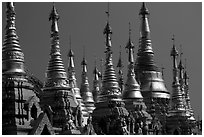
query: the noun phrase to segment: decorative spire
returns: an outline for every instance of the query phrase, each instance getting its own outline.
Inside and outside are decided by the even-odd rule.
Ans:
[[[111,36],[112,32],[108,21],[103,33],[105,36],[105,41],[106,49],[105,54],[106,54],[105,71],[103,77],[102,88],[102,92],[100,96],[101,100],[105,100],[104,101],[109,98],[118,98],[120,94],[120,89],[118,85],[117,79],[115,71],[113,67],[112,57],[112,53]],[[109,10],[106,12],[108,16],[109,18]]]
[[[181,86],[183,83],[183,79],[184,71],[184,67],[182,61],[182,56],[183,54],[182,49],[182,45],[180,45],[180,61],[178,66],[179,72],[179,77],[180,81],[179,79]]]
[[[42,104],[45,105],[51,106],[52,110],[55,115],[53,115],[53,126],[56,127],[60,128],[65,129],[65,125],[69,122],[67,118],[71,115],[70,105],[73,107],[77,107],[78,103],[74,94],[70,90],[69,83],[67,79],[67,74],[65,70],[63,62],[61,56],[59,42],[59,31],[57,23],[59,16],[55,7],[54,3],[53,2],[53,7],[49,17],[49,19],[51,22],[51,48],[50,57],[47,70],[46,73],[46,80],[45,84],[43,88],[42,99]]]
[[[87,73],[87,62],[85,58],[85,48],[83,46],[83,59],[81,63],[82,67],[82,73],[85,72],[83,73]]]
[[[139,15],[145,16],[150,14],[147,8],[146,9],[146,5],[144,1],[142,4],[142,7],[141,7]]]
[[[4,41],[2,51],[2,72],[3,74],[18,73],[25,74],[24,65],[24,55],[22,51],[20,46],[18,37],[16,31],[15,22],[16,16],[14,4],[13,2],[8,2],[6,3],[7,7],[7,12],[6,10],[7,19],[6,32]]]
[[[191,116],[190,118],[193,120],[195,120],[194,115],[194,114],[191,104],[190,100],[189,87],[189,75],[187,74],[186,59],[185,60],[185,65],[184,80],[184,89],[185,93],[186,107],[187,110]]]
[[[92,92],[90,92],[89,85],[88,77],[87,72],[88,72],[87,69],[87,62],[85,58],[85,50],[84,52],[83,59],[81,63],[82,67],[82,73],[81,77],[82,79],[80,91],[81,95],[83,99],[84,104],[85,102],[85,107],[87,103],[94,103]],[[92,109],[87,108],[89,112],[92,112],[94,108]]]
[[[74,68],[74,54],[71,48],[71,35],[70,38],[70,49],[68,54],[69,60],[69,66],[68,67],[70,68]]]
[[[72,51],[71,44],[71,35],[69,39],[70,39],[69,43],[70,41],[70,49],[68,55],[69,62],[68,63],[68,74],[69,86],[74,89],[75,94],[74,92],[74,94],[77,100],[81,103],[82,97],[81,97],[79,88],[78,88],[75,74],[75,70],[74,59],[74,52]]]
[[[173,47],[171,53],[172,58],[173,56],[173,68],[175,69],[179,68],[177,67],[177,63],[176,59],[178,55],[178,52],[175,46],[175,40],[174,36],[175,38],[174,34],[172,38],[173,43]]]
[[[95,64],[94,62],[95,65],[93,73],[94,74],[93,85],[93,97],[95,104],[98,100],[98,95],[100,91],[99,78],[99,72],[96,65],[96,57],[95,59]]]
[[[171,53],[172,58],[173,56],[173,76],[172,91],[173,89],[172,94],[172,103],[171,105],[173,106],[171,106],[173,110],[184,110],[184,102],[182,92],[180,86],[180,84],[178,78],[178,70],[177,63],[178,51],[176,49],[175,45],[175,41],[174,34],[172,39],[173,43],[173,47]]]
[[[133,52],[134,46],[131,40],[131,27],[129,22],[129,40],[125,48],[128,49],[128,60],[131,65],[134,61]]]
[[[118,68],[122,68],[123,66],[122,60],[121,57],[121,45],[120,45],[119,58],[117,66]]]
[[[138,55],[136,67],[136,70],[151,71],[159,71],[158,68],[154,62],[154,53],[152,49],[152,46],[150,34],[150,30],[148,20],[149,11],[148,10],[146,7],[145,3],[143,2],[142,6],[139,13],[141,22],[140,29],[140,33],[139,46],[137,55]]]
[[[109,9],[109,2],[108,5],[108,11],[106,11],[107,17],[107,23],[105,29],[104,27],[104,32],[103,33],[105,36],[106,46],[107,50],[111,50],[110,46],[111,47],[112,46],[111,41],[111,35],[112,33],[111,28],[109,22],[109,18],[110,14]]]
[[[67,75],[65,70],[63,62],[61,56],[59,42],[59,33],[58,35],[59,30],[58,27],[57,22],[59,18],[59,16],[55,7],[54,3],[53,2],[53,7],[49,17],[49,20],[52,22],[51,27],[51,47],[50,58],[47,71],[46,74],[46,80],[47,78],[45,85],[46,88],[59,87],[68,87]]]
[[[95,108],[94,105],[93,95],[89,88],[89,83],[88,79],[86,66],[87,64],[85,57],[84,56],[82,63],[81,62],[82,68],[82,76],[81,74],[82,79],[80,91],[83,101],[84,105],[85,103],[86,110],[89,114],[92,113]]]
[[[119,86],[121,90],[122,93],[124,89],[123,75],[122,69],[123,67],[121,56],[121,45],[120,47],[119,58],[117,66],[119,70],[118,73],[119,77],[118,80]]]
[[[126,47],[125,47],[128,51],[128,63],[129,61],[128,69],[127,80],[125,86],[125,90],[123,94],[123,98],[126,99],[130,99],[143,98],[141,93],[140,90],[140,86],[136,80],[135,78],[134,67],[134,61],[133,52],[134,46],[131,40],[131,35],[130,37],[131,33],[130,24],[129,22],[129,39]]]

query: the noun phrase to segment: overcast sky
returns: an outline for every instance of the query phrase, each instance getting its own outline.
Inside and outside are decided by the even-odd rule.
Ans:
[[[202,3],[190,3],[192,2],[184,3],[176,2],[172,3],[166,2],[161,3],[155,2],[146,3],[151,15],[149,19],[153,49],[155,56],[156,65],[165,67],[164,74],[164,79],[168,90],[172,92],[172,60],[170,56],[170,52],[172,47],[172,35],[175,34],[175,41],[178,51],[181,45],[184,53],[183,58],[187,58],[187,68],[190,78],[190,92],[191,104],[195,113],[195,117],[202,116],[202,34]],[[75,54],[75,62],[78,87],[80,87],[81,79],[81,63],[83,55],[83,46],[86,46],[86,56],[88,63],[88,72],[90,87],[92,89],[93,72],[94,64],[94,56],[96,56],[98,68],[100,69],[100,59],[105,57],[104,53],[105,49],[103,31],[107,18],[105,12],[107,9],[107,2],[99,3],[100,2],[94,3],[89,2],[83,3],[79,2],[75,3],[66,2],[68,3],[55,3],[57,9],[60,16],[59,23],[60,46],[62,57],[66,70],[68,62],[67,54],[69,49],[69,37],[71,34],[72,44],[72,48]],[[50,49],[50,34],[51,22],[48,21],[49,14],[52,8],[52,3],[41,3],[37,2],[21,3],[17,2],[15,6],[16,14],[16,25],[21,47],[25,56],[25,63],[28,69],[39,79],[44,82],[46,69],[48,64]],[[140,22],[138,14],[142,3],[133,2],[135,3],[113,2],[115,3],[110,3],[110,23],[113,33],[112,39],[113,49],[113,62],[116,67],[119,55],[119,46],[122,45],[122,58],[124,65],[124,76],[126,82],[127,66],[127,54],[124,48],[128,40],[128,23],[131,22],[132,36],[131,36],[135,46],[135,58],[137,53],[139,38],[139,28]],[[4,38],[6,21],[5,14],[5,2],[2,5],[2,38]]]

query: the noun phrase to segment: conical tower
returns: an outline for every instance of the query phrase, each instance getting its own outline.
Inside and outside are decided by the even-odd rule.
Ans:
[[[143,97],[140,91],[140,86],[136,80],[135,78],[134,65],[134,61],[133,52],[134,46],[131,40],[131,34],[130,23],[129,26],[129,39],[127,44],[125,48],[127,49],[128,53],[128,67],[127,80],[125,84],[125,89],[122,95],[122,96],[125,101],[125,106],[128,111],[132,114],[135,119],[136,123],[141,120],[143,120],[142,121],[147,119],[150,120],[151,118],[151,117],[146,111],[146,106],[144,102],[143,101]],[[128,131],[132,134],[136,134],[134,132],[136,131],[130,129],[134,129],[133,125],[129,124],[132,122],[129,122],[128,125],[130,130]],[[141,114],[143,115],[140,115]]]
[[[182,51],[181,49],[180,53],[180,61],[178,66],[179,74],[179,81],[182,94],[183,99],[184,103],[183,101],[185,108],[186,106],[185,94],[184,87],[184,67],[182,59],[183,52]],[[182,47],[180,44],[180,48],[182,49]]]
[[[93,85],[93,93],[92,91],[93,95],[93,98],[95,103],[99,102],[98,101],[98,95],[100,91],[99,75],[99,72],[96,65],[96,59],[95,61],[95,65],[93,73],[94,74]]]
[[[68,84],[67,76],[61,56],[59,42],[59,34],[58,23],[59,16],[55,7],[54,3],[53,2],[53,7],[49,17],[49,20],[52,22],[51,27],[51,46],[50,59],[48,65],[48,67],[46,73],[46,80],[43,89],[42,99],[41,101],[44,106],[50,106],[53,111],[53,126],[55,127],[64,128],[68,122],[69,116],[71,113],[71,108],[76,107],[77,107],[78,104],[75,97],[72,92],[70,92],[69,82]]]
[[[189,114],[190,115],[189,120],[195,121],[193,120],[195,120],[194,115],[194,114],[190,101],[189,86],[189,75],[187,73],[187,69],[185,64],[184,77],[184,88],[185,96],[186,106],[187,114]]]
[[[172,91],[171,98],[170,109],[168,112],[167,118],[166,120],[167,134],[185,134],[189,134],[189,129],[191,128],[189,124],[188,118],[189,118],[188,114],[186,112],[185,106],[182,93],[181,88],[179,81],[179,71],[177,63],[178,52],[176,49],[175,44],[175,40],[173,35],[172,41],[173,39],[173,47],[171,51],[171,55],[173,59],[173,74]]]
[[[143,2],[139,13],[141,25],[140,23],[140,33],[139,44],[136,63],[135,64],[135,69],[136,79],[140,84],[141,88],[141,92],[144,98],[144,101],[147,106],[147,110],[151,115],[151,100],[153,99],[155,103],[159,103],[158,107],[155,108],[155,112],[158,118],[162,120],[159,121],[163,121],[162,118],[164,114],[163,112],[167,110],[167,107],[169,102],[170,94],[168,90],[167,90],[162,77],[162,74],[156,65],[154,61],[154,53],[152,48],[152,44],[150,34],[150,29],[148,20],[149,18],[149,14],[150,14],[147,8],[145,3]],[[150,85],[152,85],[152,89],[150,89]]]
[[[5,38],[3,43],[2,52],[2,113],[2,135],[7,135],[28,134],[31,128],[29,123],[33,120],[34,122],[42,111],[39,104],[39,92],[41,92],[40,88],[36,89],[36,85],[34,77],[29,75],[26,68],[25,69],[24,57],[17,34],[16,25],[15,26],[16,20],[16,16],[15,7],[13,2],[9,2],[5,3],[2,3],[6,5],[6,12],[7,22],[5,30],[6,31]],[[32,104],[30,103],[32,99]]]
[[[79,111],[81,111],[77,113],[82,113],[82,117],[84,115],[86,115],[87,111],[83,102],[80,92],[80,90],[77,85],[77,82],[75,74],[75,70],[74,57],[74,53],[71,47],[71,36],[70,39],[70,49],[68,55],[68,61],[69,59],[68,66],[68,77],[69,85],[71,89],[71,90],[75,96],[78,103]],[[81,126],[81,124],[78,124],[78,126]],[[77,115],[76,117],[78,117]],[[81,121],[83,121],[82,119]]]
[[[131,31],[129,27],[129,39],[127,44],[125,48],[128,50],[128,67],[127,80],[125,84],[125,90],[123,94],[123,98],[126,99],[143,99],[143,97],[140,91],[140,86],[136,80],[135,78],[134,67],[134,61],[133,52],[134,46],[131,40],[131,35],[130,37],[131,33],[130,35]]]
[[[87,67],[87,62],[85,58],[85,54],[81,63],[82,67],[82,72],[81,79],[82,77],[80,92],[83,100],[83,104],[84,103],[88,113],[87,114],[86,116],[88,117],[90,113],[91,114],[95,108],[94,105],[93,95],[89,88],[89,84],[87,72],[88,72]]]
[[[92,122],[95,132],[100,135],[103,134],[127,134],[123,132],[122,131],[122,127],[120,127],[119,128],[117,123],[114,123],[116,119],[121,122],[125,122],[125,117],[129,114],[127,110],[125,109],[124,104],[124,103],[121,98],[121,93],[119,85],[117,79],[114,67],[113,68],[112,55],[112,50],[111,37],[112,33],[111,28],[109,22],[109,7],[107,12],[108,20],[105,28],[103,33],[105,36],[105,43],[106,49],[105,53],[106,57],[105,62],[105,70],[103,76],[102,87],[101,92],[98,96],[98,101],[95,105],[96,109],[93,111],[92,118],[93,116]],[[118,127],[118,129],[117,131],[113,129],[111,129],[110,125],[111,121],[113,123],[112,127]]]
[[[172,94],[172,100],[171,109],[176,110],[185,110],[185,105],[183,101],[183,97],[179,81],[178,71],[179,72],[177,63],[178,51],[176,49],[174,41],[175,40],[173,36],[172,41],[173,39],[173,47],[171,53],[172,58],[173,56],[173,76],[172,91],[173,89]]]
[[[14,9],[14,3],[13,2],[9,2],[8,4],[7,2],[7,9],[6,13],[7,15],[7,19],[6,32],[4,41],[2,51],[2,73],[3,75],[8,74],[14,74],[12,73],[21,74],[19,75],[25,74],[24,65],[24,55],[22,51],[19,43],[19,39],[16,32],[16,28],[15,24],[16,14]]]
[[[121,90],[121,95],[124,90],[124,85],[123,74],[123,70],[122,72],[123,65],[121,57],[121,47],[120,45],[120,50],[118,64],[117,63],[118,73],[118,80],[119,86]]]
[[[118,98],[120,95],[120,90],[117,79],[114,67],[113,68],[112,54],[112,50],[111,37],[112,33],[110,25],[108,20],[105,28],[103,33],[105,36],[106,51],[105,52],[106,56],[105,65],[105,71],[103,75],[102,88],[102,93],[100,95],[99,99],[100,101],[104,101],[110,98]]]

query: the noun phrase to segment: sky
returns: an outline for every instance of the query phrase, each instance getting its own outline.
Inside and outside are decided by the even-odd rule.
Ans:
[[[173,43],[171,39],[173,34],[175,35],[175,43],[178,50],[180,50],[180,45],[182,45],[183,59],[187,58],[187,70],[190,77],[189,84],[191,102],[196,119],[202,116],[202,2],[147,2],[146,4],[150,14],[149,20],[153,50],[155,54],[154,59],[158,67],[164,66],[164,80],[168,90],[172,91],[171,87],[173,78],[172,73],[172,60],[170,56],[170,53]],[[106,24],[107,17],[105,13],[107,10],[107,2],[56,2],[55,5],[60,16],[58,23],[60,39],[60,46],[62,57],[66,71],[68,64],[68,59],[67,55],[70,48],[70,42],[69,38],[71,35],[71,46],[75,55],[75,67],[78,86],[79,88],[81,81],[81,63],[83,56],[83,47],[85,47],[85,54],[88,64],[88,74],[90,86],[92,90],[93,77],[94,61],[96,57],[98,69],[100,70],[100,59],[105,57],[105,39],[103,35],[103,30]],[[26,67],[38,78],[42,81],[45,82],[45,74],[48,63],[51,44],[50,43],[50,36],[51,22],[48,20],[50,12],[52,8],[52,2],[15,2],[17,36],[19,36],[20,44],[24,54]],[[128,24],[131,23],[131,37],[135,47],[134,57],[136,58],[138,48],[140,20],[138,15],[142,4],[141,2],[110,2],[110,23],[113,33],[112,37],[113,55],[113,61],[116,72],[118,71],[116,67],[119,56],[119,47],[122,46],[122,58],[124,66],[123,70],[124,74],[124,81],[126,81],[127,69],[127,54],[125,48],[128,38]],[[6,4],[2,2],[2,40],[4,39],[6,22],[5,10]]]

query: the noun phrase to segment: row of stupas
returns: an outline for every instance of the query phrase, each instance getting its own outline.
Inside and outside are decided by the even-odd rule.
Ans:
[[[173,58],[173,73],[172,94],[167,90],[164,83],[163,76],[159,69],[154,62],[154,55],[150,35],[150,30],[148,20],[149,12],[144,2],[139,14],[141,22],[140,27],[140,36],[137,56],[137,60],[134,62],[134,45],[131,39],[131,27],[129,23],[129,38],[126,47],[128,54],[127,78],[124,83],[123,70],[123,64],[121,58],[121,53],[117,64],[118,70],[118,78],[115,70],[112,58],[113,54],[111,41],[112,31],[109,20],[110,12],[106,12],[108,17],[106,26],[103,32],[105,39],[105,69],[103,74],[99,73],[95,61],[93,85],[92,91],[90,88],[87,72],[87,62],[84,54],[81,64],[82,68],[81,81],[81,85],[79,89],[75,74],[74,52],[71,48],[71,38],[70,41],[70,49],[68,55],[68,70],[66,71],[61,57],[58,25],[59,15],[54,4],[49,17],[51,24],[51,33],[50,31],[51,46],[50,57],[46,73],[46,80],[44,84],[31,74],[25,66],[24,59],[24,55],[21,49],[16,31],[15,22],[15,10],[14,3],[8,1],[7,6],[7,18],[6,33],[2,51],[2,107],[3,113],[2,130],[3,134],[32,134],[36,135],[43,134],[95,134],[99,135],[103,134],[107,135],[114,134],[112,135],[159,134],[190,134],[194,120],[193,110],[190,104],[188,81],[189,77],[181,59],[178,67],[177,60],[178,53],[174,42],[171,54]]]

